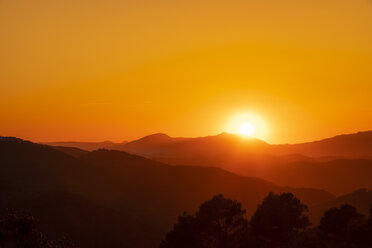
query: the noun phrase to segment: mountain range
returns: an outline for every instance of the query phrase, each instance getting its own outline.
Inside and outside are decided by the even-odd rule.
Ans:
[[[85,142],[67,141],[63,141],[59,142],[44,142],[41,144],[47,144],[47,145],[63,147],[70,147],[77,148],[88,151],[91,151],[99,149],[106,148],[108,149],[114,147],[123,145],[127,143],[127,141],[124,141],[120,143],[115,143],[110,141],[96,142]]]
[[[137,140],[121,144],[112,145],[109,149],[121,150],[172,165],[192,165],[217,167],[244,176],[259,177],[283,186],[300,187],[307,187],[323,189],[337,195],[349,193],[360,188],[372,188],[372,139],[372,131],[341,135],[331,138],[312,142],[297,144],[271,145],[263,141],[253,138],[242,138],[241,136],[225,133],[219,135],[195,138],[172,138],[165,134],[153,134]]]
[[[358,211],[367,214],[372,201],[370,178],[372,166],[368,149],[363,148],[363,152],[351,151],[344,156],[342,152],[350,146],[370,146],[371,132],[339,136],[332,139],[297,145],[271,145],[259,140],[251,138],[244,139],[238,136],[224,133],[216,136],[193,138],[172,138],[164,134],[151,135],[138,140],[104,149],[89,151],[74,147],[39,144],[11,137],[0,137],[0,208],[13,207],[31,212],[40,220],[41,229],[53,239],[65,233],[81,247],[155,247],[176,221],[178,216],[186,211],[192,213],[204,202],[214,195],[221,193],[242,203],[249,217],[268,193],[291,192],[309,207],[311,222],[316,225],[326,209],[348,203],[357,207]],[[322,150],[325,143],[332,147]]]
[[[240,201],[247,210],[248,215],[252,214],[256,207],[269,192],[291,192],[309,206],[314,206],[334,199],[333,195],[325,191],[316,189],[282,187],[259,178],[239,176],[219,168],[194,166],[172,166],[125,152],[112,150],[99,150],[85,153],[77,157],[52,147],[3,136],[0,140],[0,195],[0,208],[13,207],[32,212],[40,221],[42,230],[52,238],[57,234],[67,234],[82,247],[154,247],[176,221],[177,217],[185,211],[194,212],[202,202],[220,193]]]

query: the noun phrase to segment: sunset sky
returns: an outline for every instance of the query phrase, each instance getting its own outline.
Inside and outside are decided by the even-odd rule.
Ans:
[[[200,136],[213,135],[230,130],[231,123],[240,116],[253,116],[257,137],[271,143],[291,143],[314,140],[340,134],[372,129],[372,0],[154,0],[0,0],[0,135],[18,137],[35,141],[71,141],[131,140],[153,133],[162,132],[174,136]]]

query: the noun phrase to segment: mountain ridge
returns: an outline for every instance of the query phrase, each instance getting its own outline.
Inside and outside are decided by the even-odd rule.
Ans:
[[[283,186],[320,188],[338,195],[345,194],[362,187],[372,187],[369,178],[372,178],[372,131],[368,131],[351,134],[344,134],[317,141],[297,144],[272,145],[254,138],[244,138],[234,134],[224,133],[213,136],[190,138],[173,138],[165,134],[160,133],[147,136],[125,144],[110,147],[110,148],[135,154],[168,164],[175,165],[181,164],[218,167],[242,176],[259,177]],[[350,175],[361,180],[353,179]]]
[[[185,211],[194,212],[200,204],[214,195],[221,193],[228,197],[239,200],[247,210],[248,215],[252,214],[256,207],[269,192],[285,192],[290,191],[308,205],[313,205],[333,199],[333,195],[323,190],[281,187],[261,179],[238,176],[223,169],[199,166],[172,166],[124,152],[111,150],[100,150],[87,153],[77,158],[69,155],[50,146],[37,144],[13,138],[0,138],[0,180],[2,187],[0,187],[0,207],[15,207],[31,211],[43,222],[46,233],[66,233],[82,247],[91,247],[92,242],[101,247],[120,247],[124,246],[146,248],[158,244],[160,240],[176,221],[178,216]],[[148,234],[134,231],[127,234],[124,240],[122,231],[132,226],[144,230],[148,230]],[[79,226],[66,225],[62,223],[74,223],[78,220]]]

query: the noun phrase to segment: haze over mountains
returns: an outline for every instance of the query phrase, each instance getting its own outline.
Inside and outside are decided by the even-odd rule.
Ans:
[[[54,146],[69,147],[73,147],[88,151],[91,151],[104,148],[111,148],[115,146],[122,145],[127,143],[128,142],[124,141],[120,143],[115,143],[110,141],[96,142],[85,142],[67,141],[64,141],[60,142],[44,142],[44,144],[46,144]]]
[[[99,150],[86,153],[77,158],[49,146],[37,144],[14,138],[2,137],[0,141],[0,157],[1,161],[0,172],[0,207],[14,207],[32,212],[39,218],[43,229],[48,235],[67,234],[83,247],[152,247],[158,244],[166,232],[184,211],[194,212],[200,204],[214,195],[221,193],[242,202],[250,216],[261,200],[270,192],[292,192],[308,205],[314,205],[333,199],[333,195],[322,190],[281,187],[261,179],[238,176],[218,168],[189,166],[172,166],[120,151]]]
[[[161,154],[168,155],[177,152],[181,153],[190,152],[205,152],[206,146],[215,150],[209,149],[207,153],[219,153],[221,149],[225,154],[242,152],[250,154],[261,154],[284,155],[300,154],[304,156],[313,157],[338,157],[351,158],[372,157],[372,131],[368,131],[352,134],[335,136],[335,137],[312,142],[295,144],[271,145],[258,139],[248,137],[244,138],[238,135],[226,133],[221,133],[220,135],[195,138],[173,138],[161,133],[147,136],[138,140],[132,141],[125,144],[112,146],[113,149],[126,150],[137,152],[152,154]]]
[[[172,159],[186,160],[208,166],[171,165],[122,151],[101,149],[91,152],[69,147],[55,147],[38,144],[9,137],[0,137],[0,195],[0,207],[14,207],[32,212],[40,221],[43,231],[52,237],[57,234],[67,234],[82,247],[155,247],[175,222],[178,216],[185,211],[194,212],[202,202],[219,193],[242,202],[248,216],[252,214],[256,207],[269,192],[291,192],[310,207],[310,215],[312,222],[316,224],[323,212],[331,207],[346,203],[354,204],[361,212],[366,214],[372,201],[371,190],[361,190],[338,197],[318,187],[286,187],[290,184],[305,184],[332,187],[337,191],[362,187],[371,177],[370,171],[371,165],[369,159],[312,158],[297,154],[268,154],[267,151],[278,148],[259,140],[251,139],[242,139],[233,135],[225,134],[201,138],[171,138],[162,134],[157,134],[123,145],[126,149],[143,153],[153,150],[152,154],[146,153],[147,157],[153,156],[160,160],[168,155],[173,155]],[[277,181],[283,180],[281,185],[256,177],[240,176],[208,164],[213,163],[222,168],[228,161],[233,166],[241,165],[253,167],[250,172],[261,169],[261,175],[280,176]],[[240,156],[245,159],[234,161],[233,156]],[[268,162],[276,162],[269,166]],[[232,172],[232,167],[227,167]]]
[[[215,136],[192,138],[172,138],[165,134],[156,134],[123,144],[113,145],[109,148],[128,152],[169,164],[175,165],[180,164],[218,167],[241,175],[259,177],[284,186],[317,188],[326,190],[336,194],[345,194],[363,187],[372,188],[372,142],[372,131],[343,135],[318,141],[298,144],[271,145],[263,141],[253,138],[242,138],[241,136],[225,133]]]
[[[323,157],[366,158],[372,158],[372,131],[365,131],[352,134],[346,134],[311,142],[292,144],[285,144],[271,145],[258,139],[248,137],[244,138],[238,135],[226,133],[222,133],[215,136],[211,136],[192,138],[184,138],[178,137],[174,138],[162,133],[153,134],[130,142],[124,141],[120,143],[115,143],[110,141],[98,142],[45,142],[44,144],[55,146],[74,147],[89,151],[104,148],[120,150],[131,150],[143,153],[154,154],[168,153],[176,151],[188,150],[193,152],[200,151],[207,146],[212,147],[212,141],[215,148],[224,148],[226,153],[236,150],[238,147],[246,152],[257,152],[274,154],[278,155],[299,154],[310,157]],[[208,152],[214,152],[209,150]]]
[[[362,189],[355,191],[348,194],[337,197],[329,201],[311,206],[310,209],[313,223],[318,223],[322,216],[323,216],[324,212],[333,207],[338,207],[342,205],[347,204],[357,207],[359,211],[365,215],[370,211],[372,200],[372,191],[365,189]]]

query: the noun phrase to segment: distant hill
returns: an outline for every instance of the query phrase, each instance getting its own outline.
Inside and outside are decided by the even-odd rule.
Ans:
[[[346,135],[342,135],[327,139],[308,143],[288,145],[271,145],[255,138],[243,138],[237,135],[223,133],[216,136],[193,138],[173,138],[163,134],[155,134],[121,145],[113,146],[112,149],[122,150],[173,165],[181,164],[211,166],[217,167],[245,176],[259,177],[281,185],[301,187],[321,188],[336,194],[344,194],[362,187],[371,187],[372,184],[368,178],[372,178],[372,131]]]
[[[56,146],[54,146],[55,149],[63,152],[74,157],[79,157],[88,153],[90,152],[88,151],[73,147]]]
[[[359,212],[369,217],[369,210],[371,206],[372,202],[372,191],[365,189],[361,189],[354,192],[344,195],[338,197],[326,202],[317,205],[313,205],[310,209],[312,220],[315,225],[319,222],[325,211],[333,207],[338,207],[344,204],[348,204],[356,207]]]
[[[49,146],[36,144],[18,139],[17,138],[0,138],[0,207],[15,207],[32,213],[39,218],[44,232],[53,238],[57,234],[67,234],[74,240],[83,247],[149,247],[159,241],[159,236],[163,233],[149,224],[144,223],[133,217],[131,213],[121,209],[115,210],[113,200],[120,196],[125,197],[120,188],[113,185],[111,180],[113,172],[107,172],[107,170],[79,160]],[[142,239],[145,234],[146,239]]]
[[[279,165],[266,166],[266,170],[261,175],[261,177],[281,185],[296,187],[307,187],[323,189],[338,195],[346,194],[361,188],[372,188],[372,160],[364,159],[336,159],[334,160],[321,162],[317,161],[302,161]]]
[[[296,153],[312,157],[318,157],[331,156],[336,157],[355,158],[372,157],[372,131],[367,131],[365,132],[360,132],[352,134],[339,135],[334,137],[312,142],[298,144],[286,145],[273,145],[274,151],[280,154]]]
[[[182,156],[188,157],[188,155],[197,156],[208,156],[212,155],[236,153],[242,152],[246,153],[247,152],[252,153],[263,152],[271,146],[260,140],[252,138],[244,139],[236,135],[225,133],[216,136],[212,136],[192,138],[172,138],[165,134],[159,133],[143,137],[143,138],[120,145],[113,146],[111,149],[122,150],[133,153],[149,156],[164,157],[172,159],[173,157]]]
[[[317,141],[305,143],[293,144],[272,145],[268,144],[263,141],[253,138],[244,138],[238,135],[226,133],[222,133],[218,135],[194,138],[173,138],[165,134],[160,133],[147,136],[140,139],[123,144],[115,145],[109,148],[130,151],[143,154],[169,155],[176,152],[181,153],[190,152],[199,153],[206,149],[210,153],[217,153],[222,150],[225,153],[239,153],[239,152],[259,154],[285,155],[298,154],[308,157],[333,157],[356,158],[365,158],[372,157],[372,131],[367,131],[357,133],[337,136]]]
[[[47,145],[61,147],[70,147],[77,148],[88,151],[92,151],[94,150],[106,148],[110,148],[114,146],[126,144],[128,142],[124,141],[121,143],[115,143],[110,141],[98,142],[77,142],[71,141],[69,142],[47,142],[41,143]]]
[[[249,177],[241,177],[221,169],[212,167],[182,166],[171,166],[138,156],[118,151],[100,150],[84,154],[77,158],[52,147],[33,143],[14,138],[1,137],[0,142],[0,207],[15,207],[29,211],[39,218],[44,231],[52,237],[56,233],[66,233],[82,247],[154,247],[176,221],[177,216],[186,211],[193,212],[204,201],[219,193],[241,201],[250,215],[269,192],[292,192],[304,202],[310,206],[334,199],[331,194],[321,190],[281,187],[261,179]]]

